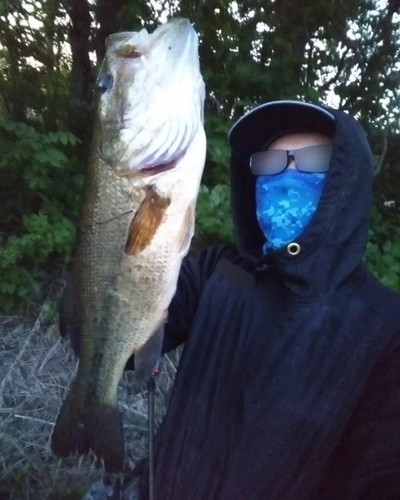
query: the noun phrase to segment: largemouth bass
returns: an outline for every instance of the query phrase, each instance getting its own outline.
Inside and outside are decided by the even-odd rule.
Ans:
[[[52,436],[52,449],[57,455],[65,456],[74,451],[85,453],[91,450],[103,460],[107,471],[119,471],[123,465],[124,448],[122,423],[116,400],[117,387],[128,359],[134,352],[137,377],[142,380],[151,375],[159,359],[168,307],[175,293],[182,259],[187,254],[194,231],[195,207],[205,161],[206,141],[203,125],[204,84],[199,67],[197,34],[186,19],[173,19],[150,34],[146,31],[117,33],[106,39],[106,54],[100,70],[98,84],[101,90],[93,139],[91,157],[86,176],[72,283],[82,330],[78,374],[58,415]]]

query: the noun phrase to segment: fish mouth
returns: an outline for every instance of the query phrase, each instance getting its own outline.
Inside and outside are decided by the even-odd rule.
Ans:
[[[199,67],[197,52],[198,48],[198,37],[192,25],[187,19],[180,18],[170,19],[169,22],[157,28],[152,35],[153,39],[153,44],[157,45],[161,44],[165,48],[166,56],[169,61],[177,63],[177,65],[187,67],[193,65],[197,68]]]
[[[160,58],[160,52],[164,52],[163,61],[168,63],[171,69],[177,66],[187,66],[193,64],[193,61],[197,62],[195,65],[198,69],[198,59],[197,55],[198,41],[198,36],[189,20],[182,18],[173,18],[166,23],[158,27],[154,32],[150,34],[144,29],[138,32],[120,32],[107,36],[106,43],[107,50],[111,52],[120,60],[138,59],[142,56],[148,56],[154,54],[154,57]]]

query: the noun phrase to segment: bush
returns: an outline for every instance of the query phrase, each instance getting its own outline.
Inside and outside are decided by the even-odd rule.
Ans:
[[[193,245],[195,250],[217,243],[233,243],[233,230],[230,211],[230,204],[229,187],[223,184],[219,184],[213,187],[209,187],[205,185],[201,186],[197,201],[196,232]]]
[[[379,211],[375,208],[373,212],[370,234],[365,261],[368,267],[371,271],[382,283],[395,291],[400,292],[400,215],[395,215],[390,213],[386,214]]]
[[[70,260],[75,236],[75,222],[83,179],[79,163],[73,155],[74,149],[78,144],[78,139],[67,131],[40,133],[33,127],[22,123],[3,120],[0,124],[0,176],[3,216],[0,222],[0,311],[27,312],[32,302],[33,294],[39,289],[39,282],[45,268],[52,262],[57,265],[64,265]]]

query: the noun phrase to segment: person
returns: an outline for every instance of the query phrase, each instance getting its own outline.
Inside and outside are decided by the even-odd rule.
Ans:
[[[313,103],[283,100],[260,104],[236,122],[228,135],[231,148],[231,206],[236,246],[216,245],[184,259],[175,296],[169,308],[163,348],[165,352],[185,343],[165,418],[156,436],[154,459],[155,500],[400,500],[400,297],[379,283],[365,267],[363,260],[367,244],[373,180],[373,158],[364,132],[358,122],[347,113]],[[124,498],[148,500],[148,469],[146,460],[138,468],[139,481]]]

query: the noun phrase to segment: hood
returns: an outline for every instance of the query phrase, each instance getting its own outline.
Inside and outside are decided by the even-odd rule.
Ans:
[[[292,252],[290,244],[265,256],[261,253],[265,238],[258,224],[256,216],[255,191],[255,177],[251,172],[248,164],[233,151],[231,155],[231,207],[236,245],[241,254],[253,261],[257,269],[279,274],[281,278],[280,283],[294,294],[303,298],[312,296],[320,298],[332,293],[337,287],[360,278],[362,274],[362,262],[367,245],[374,170],[373,159],[365,133],[359,123],[347,113],[319,105],[320,110],[331,113],[335,121],[332,157],[324,188],[316,211],[307,227],[295,241],[299,248],[298,253]]]

